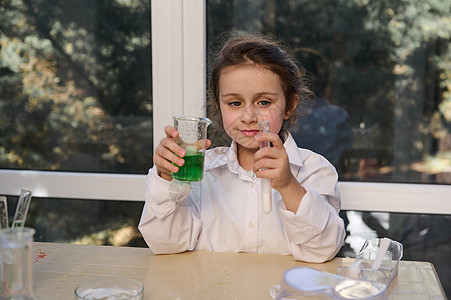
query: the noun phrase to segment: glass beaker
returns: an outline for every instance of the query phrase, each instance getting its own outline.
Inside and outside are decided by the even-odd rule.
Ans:
[[[5,300],[11,299],[18,300],[32,300],[37,299],[33,296],[32,289],[32,243],[35,230],[31,228],[23,227],[17,228],[0,229],[0,277],[1,281],[0,294],[0,299]]]
[[[175,140],[179,146],[185,149],[186,154],[183,158],[185,161],[184,165],[180,167],[177,173],[172,172],[171,174],[174,180],[193,182],[201,181],[203,177],[203,173],[205,150],[205,143],[207,135],[207,128],[210,123],[211,125],[211,120],[207,118],[180,116],[174,116],[174,127],[178,130],[179,135]]]

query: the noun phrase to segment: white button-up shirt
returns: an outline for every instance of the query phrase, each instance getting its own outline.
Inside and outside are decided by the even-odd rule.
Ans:
[[[273,208],[271,214],[263,214],[261,206],[261,179],[251,176],[239,165],[236,154],[236,145],[233,141],[231,147],[220,147],[207,150],[205,158],[204,177],[202,181],[185,185],[171,183],[158,176],[156,167],[150,168],[146,181],[147,187],[145,197],[145,204],[139,226],[144,239],[153,252],[157,254],[182,252],[188,250],[201,250],[225,252],[245,252],[283,254],[292,254],[294,259],[312,262],[322,262],[333,258],[343,244],[345,233],[343,220],[338,215],[341,203],[337,187],[337,174],[334,167],[323,157],[309,150],[299,148],[289,133],[284,145],[288,155],[292,173],[307,192],[304,196],[296,213],[287,210],[279,192],[272,189]]]

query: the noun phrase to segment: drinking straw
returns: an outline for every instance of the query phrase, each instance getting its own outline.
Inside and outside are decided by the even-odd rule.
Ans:
[[[379,249],[376,255],[376,257],[371,268],[377,270],[380,266],[387,250],[390,244],[391,240],[388,238],[384,237],[380,242],[380,243]]]
[[[19,227],[24,227],[27,215],[31,200],[32,196],[32,192],[27,190],[22,189],[16,209],[16,210],[12,225],[12,228]]]
[[[4,196],[0,196],[0,229],[5,229],[9,227],[8,216],[7,202],[7,198]]]

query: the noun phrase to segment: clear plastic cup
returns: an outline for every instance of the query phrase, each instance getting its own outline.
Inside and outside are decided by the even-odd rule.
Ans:
[[[337,274],[343,276],[361,280],[374,281],[380,282],[389,285],[398,274],[398,266],[403,254],[403,247],[401,243],[385,238],[375,238],[366,240],[351,266],[339,266],[337,270]],[[384,241],[386,242],[385,247],[382,247]]]
[[[124,278],[103,278],[88,281],[82,284],[75,289],[75,299],[78,300],[142,300],[144,296],[144,287],[142,283],[136,280]]]

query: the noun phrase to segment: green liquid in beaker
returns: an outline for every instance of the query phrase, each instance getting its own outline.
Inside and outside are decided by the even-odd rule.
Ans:
[[[204,153],[200,152],[194,153],[187,153],[183,159],[185,160],[185,164],[181,167],[179,167],[179,171],[176,173],[172,173],[172,177],[177,180],[184,181],[189,181],[194,182],[202,180],[203,176],[204,158]]]

